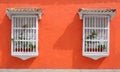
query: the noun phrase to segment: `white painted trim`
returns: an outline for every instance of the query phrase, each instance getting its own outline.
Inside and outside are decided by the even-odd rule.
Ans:
[[[108,54],[110,54],[110,25],[109,16],[108,18],[108,46],[109,50],[108,48]]]
[[[7,16],[10,18],[8,19],[12,19],[13,14],[14,16],[17,15],[24,16],[25,15],[29,15],[27,16],[31,15],[35,15],[38,16],[38,19],[41,19],[43,13],[41,11],[39,12],[10,12],[6,10]]]
[[[85,33],[85,15],[83,18],[83,27],[82,31],[83,29],[82,40],[82,54],[83,56],[85,52],[84,51],[84,50],[85,46],[84,48],[85,44],[84,46],[85,42],[84,43],[85,37],[84,39],[85,35],[84,37]]]
[[[36,54],[38,57],[38,49],[39,51],[38,47],[39,43],[38,44],[39,39],[38,41],[38,34],[39,36],[38,31],[39,28],[38,27],[39,22],[38,24],[38,17],[36,15],[36,22],[35,20],[36,24]]]
[[[80,17],[80,19],[83,19],[84,15],[104,15],[104,16],[108,15],[110,18],[111,19],[112,19],[116,12],[101,12],[103,13],[99,12],[83,12],[82,11],[78,12],[78,13]]]
[[[12,19],[11,24],[12,22],[11,27],[11,39],[15,39],[13,37],[13,16]],[[13,54],[13,41],[11,41],[11,54]]]
[[[23,16],[19,15],[15,15],[15,17],[13,14],[12,19],[12,31],[11,36],[13,39],[13,36],[15,40],[14,41],[16,42],[12,42],[11,48],[12,46],[11,51],[11,55],[15,57],[17,57],[23,60],[25,60],[29,58],[38,56],[38,36],[37,38],[38,34],[38,17],[35,15],[31,16],[33,15],[23,15],[25,16],[21,15]],[[32,45],[32,51],[30,47],[29,49],[29,45],[31,44],[35,45],[35,50],[33,47]],[[21,36],[24,38],[26,39],[18,39],[20,35],[18,35],[22,33],[20,32],[23,32]],[[21,28],[23,24],[27,24],[27,28]],[[21,41],[25,43],[24,44],[20,43],[22,44],[18,45],[19,43],[17,42]],[[15,45],[14,44],[15,48],[13,46],[13,43],[17,43]],[[24,46],[27,42],[27,46],[24,47]],[[29,38],[32,36],[32,37],[30,40]],[[25,31],[20,31],[23,30]],[[27,31],[28,33],[25,32]],[[15,51],[13,50],[14,49],[15,49]],[[17,36],[14,36],[15,35]]]
[[[83,42],[82,55],[90,58],[91,58],[95,60],[100,59],[98,58],[109,56],[109,52],[108,54],[109,48],[107,47],[109,47],[108,43],[109,39],[108,41],[109,37],[109,25],[108,26],[109,18],[108,20],[109,16],[107,15],[108,16],[104,15],[106,16],[102,15],[84,15],[83,18],[83,39],[81,40],[83,40],[82,44]],[[97,34],[96,38],[91,38],[91,34],[93,31],[94,30],[96,34],[97,32]],[[103,46],[104,45],[105,45],[105,49],[106,48],[104,51]],[[105,36],[108,35],[108,37]],[[99,48],[97,47],[100,46]],[[107,29],[108,31],[106,31]],[[102,48],[101,46],[102,44]]]

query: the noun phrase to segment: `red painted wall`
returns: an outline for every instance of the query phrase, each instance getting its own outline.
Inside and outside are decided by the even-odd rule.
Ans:
[[[94,68],[96,69],[101,68],[99,69],[108,68],[120,68],[120,43],[119,45],[120,37],[120,1],[118,0],[0,0],[0,68],[42,68],[40,69],[46,68],[44,69],[49,68],[55,69],[53,68],[74,69],[85,69]],[[36,7],[41,8],[43,9],[43,13],[42,20],[39,21],[39,55],[38,57],[29,59],[25,61],[23,61],[20,59],[11,56],[10,48],[11,36],[11,20],[9,19],[8,18],[6,14],[6,8],[11,8],[13,7]],[[77,13],[79,8],[116,8],[117,10],[117,12],[113,19],[111,20],[110,33],[110,56],[105,58],[102,58],[96,61],[93,60],[89,58],[85,57],[82,56],[82,30],[82,20],[80,20],[78,15]]]

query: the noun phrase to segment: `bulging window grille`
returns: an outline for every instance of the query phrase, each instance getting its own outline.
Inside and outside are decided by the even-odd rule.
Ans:
[[[27,17],[27,16],[20,17],[22,16],[13,16],[12,21],[13,21],[13,25],[12,29],[13,33],[12,35],[13,35],[12,39],[14,39],[12,46],[13,45],[12,49],[13,47],[13,54],[15,52],[16,53],[20,53],[18,52],[24,53],[28,52],[30,53],[34,53],[38,50],[35,50],[38,48],[37,41],[38,41],[37,37],[38,33],[37,34],[38,29],[37,26],[38,28],[36,21],[37,23],[37,17],[35,16],[28,17],[30,16]]]
[[[93,59],[96,60],[102,57],[104,57],[109,55],[109,49],[110,47],[109,48],[110,40],[110,23],[109,23],[112,16],[111,14],[115,13],[113,12],[115,11],[110,11],[110,12],[103,9],[96,10],[92,9],[94,10],[90,9],[84,9],[86,10],[82,9],[84,10],[79,11],[79,14],[83,20],[83,37],[82,48],[82,52],[83,56],[85,56]]]
[[[109,23],[108,25],[109,19],[108,18],[110,17],[106,16],[93,16],[88,15],[84,16],[84,23],[83,27],[84,25],[83,30],[83,49],[84,51],[82,52],[87,53],[99,53],[103,52],[104,53],[108,53],[109,51]]]
[[[34,9],[29,10],[30,12],[30,14],[25,12],[19,12],[15,13],[14,11],[16,11],[15,9],[11,14],[11,10],[8,11],[8,15],[12,20],[12,26],[11,31],[12,29],[11,33],[12,31],[11,36],[11,41],[12,39],[11,44],[11,52],[12,56],[14,56],[22,59],[25,60],[29,58],[38,56],[38,18],[39,16],[34,13],[36,12],[31,12],[35,10]],[[20,11],[20,10],[21,9],[17,10]]]

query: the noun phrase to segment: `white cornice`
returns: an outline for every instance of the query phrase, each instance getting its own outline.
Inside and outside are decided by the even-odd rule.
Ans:
[[[13,15],[37,15],[39,20],[40,18],[41,20],[42,10],[38,8],[9,8],[7,9],[6,10],[7,16],[11,19]]]

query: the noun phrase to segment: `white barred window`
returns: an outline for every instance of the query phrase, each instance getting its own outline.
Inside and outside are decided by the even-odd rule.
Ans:
[[[112,18],[115,13],[116,10],[114,9],[80,9],[79,14],[81,19],[83,19],[83,37],[82,52],[83,56],[89,57],[95,60],[100,59],[98,58],[104,57],[109,55],[109,50],[110,46],[109,48],[110,37],[109,34],[110,36],[110,23],[109,23],[111,18]]]
[[[16,8],[14,9],[7,9],[7,13],[10,19],[12,19],[12,26],[11,30],[12,28],[11,39],[12,40],[11,43],[12,41],[11,46],[11,52],[12,56],[14,56],[22,59],[25,60],[29,58],[38,56],[38,20],[40,16],[39,14],[41,14],[41,11],[38,9],[36,9],[32,8],[34,9],[29,8],[31,9],[27,8],[28,9],[24,8],[21,9],[19,8],[20,9]]]

